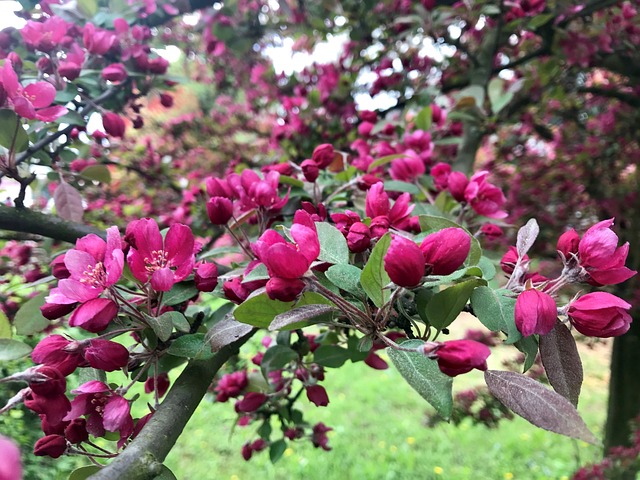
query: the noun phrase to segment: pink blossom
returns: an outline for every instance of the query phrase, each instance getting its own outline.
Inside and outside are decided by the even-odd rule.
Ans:
[[[531,289],[521,292],[516,301],[514,315],[516,327],[524,337],[534,334],[545,335],[551,331],[556,324],[557,316],[557,309],[555,301],[551,296],[544,292],[534,289]]]
[[[83,30],[83,42],[85,47],[91,54],[100,55],[106,54],[117,42],[117,38],[115,33],[104,29],[98,29],[91,23],[87,23]]]
[[[183,280],[192,273],[195,263],[195,256],[194,252],[195,242],[192,231],[188,226],[181,224],[172,224],[163,240],[158,225],[154,220],[146,218],[132,222],[127,228],[127,238],[131,240],[132,246],[127,257],[127,261],[133,275],[137,280],[143,283],[150,282],[152,288],[157,291],[169,291],[174,284]]]
[[[391,162],[390,175],[394,180],[409,182],[413,182],[425,173],[425,166],[423,161],[412,151],[410,150],[404,153],[408,155],[394,160]]]
[[[307,398],[318,407],[323,407],[329,405],[329,399],[326,391],[324,387],[320,385],[311,385],[306,387]]]
[[[486,181],[489,172],[485,171],[481,171],[473,175],[465,189],[464,194],[464,198],[471,206],[476,213],[491,218],[504,218],[509,214],[501,209],[506,202],[506,199],[503,193],[498,187]]]
[[[97,298],[89,300],[78,307],[69,319],[69,326],[82,328],[87,331],[94,333],[100,332],[106,329],[110,322],[117,316],[119,309],[118,305],[112,299],[102,298]]]
[[[632,318],[628,311],[631,307],[631,305],[618,297],[606,292],[594,292],[582,296],[570,304],[567,313],[570,321],[575,328],[584,335],[604,338],[622,335],[629,330]]]
[[[471,238],[462,228],[450,227],[428,235],[421,243],[420,249],[424,257],[424,262],[430,267],[428,273],[438,275],[449,275],[459,268],[465,261],[469,253],[471,245]]]
[[[66,54],[66,58],[60,62],[58,69],[58,73],[69,80],[75,80],[80,75],[85,59],[85,55],[83,50],[78,44],[74,43]]]
[[[247,373],[244,369],[233,373],[223,375],[214,389],[216,393],[216,400],[219,402],[225,402],[230,398],[238,397],[248,385],[248,380]]]
[[[453,340],[442,343],[433,349],[429,344],[425,344],[425,353],[429,356],[434,356],[437,360],[440,370],[447,375],[452,377],[469,372],[473,369],[486,370],[487,366],[486,360],[490,354],[490,349],[484,344],[471,340]]]
[[[384,183],[374,183],[367,192],[365,204],[366,215],[373,219],[376,217],[383,217],[388,220],[388,224],[399,229],[404,229],[408,224],[410,215],[415,205],[409,205],[410,197],[410,193],[404,193],[398,197],[392,207],[388,195],[384,190]]]
[[[48,435],[36,441],[34,448],[34,455],[39,456],[48,456],[52,458],[58,458],[64,454],[67,448],[67,443],[64,437],[65,436],[53,434],[54,435]]]
[[[327,451],[331,450],[331,447],[328,446],[328,439],[327,432],[334,430],[321,422],[312,427],[312,435],[311,439],[314,447],[318,448],[319,447]]]
[[[393,282],[402,287],[409,288],[415,287],[420,283],[425,272],[425,267],[424,258],[422,252],[416,243],[409,239],[400,236],[394,235],[384,259],[384,268],[387,273]]]
[[[60,46],[60,45],[70,29],[70,24],[58,16],[53,16],[41,22],[29,20],[26,25],[19,31],[26,45],[32,48],[48,53]]]
[[[111,82],[118,83],[123,81],[127,78],[128,74],[125,66],[121,63],[113,63],[104,68],[101,73],[102,78],[106,80]]]
[[[17,445],[10,439],[4,436],[0,435],[0,458],[2,458],[2,462],[0,462],[0,480],[20,480],[22,477],[22,466],[20,456],[20,451]]]

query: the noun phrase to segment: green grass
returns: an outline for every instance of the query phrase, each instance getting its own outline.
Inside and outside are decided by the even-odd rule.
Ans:
[[[361,363],[346,365],[338,370],[329,370],[325,384],[330,397],[330,406],[320,409],[302,400],[306,420],[313,423],[321,421],[335,429],[329,433],[331,452],[313,448],[309,441],[301,440],[291,443],[281,460],[272,466],[266,451],[256,455],[246,463],[239,454],[243,442],[257,438],[255,425],[237,429],[231,434],[235,417],[232,404],[218,404],[205,400],[189,423],[166,462],[179,479],[204,478],[243,480],[291,479],[320,480],[345,479],[555,479],[568,478],[580,464],[597,460],[601,453],[599,448],[533,427],[522,419],[502,422],[497,430],[465,423],[457,427],[444,423],[432,428],[426,426],[426,412],[432,412],[427,403],[408,386],[393,367],[385,371],[375,371]],[[579,409],[588,426],[600,437],[605,416],[607,368],[608,349],[588,350],[582,348],[586,377]],[[474,372],[458,379],[453,385],[457,388],[482,383],[481,373]]]

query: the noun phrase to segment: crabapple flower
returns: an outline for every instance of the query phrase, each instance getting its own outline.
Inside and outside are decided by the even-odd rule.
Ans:
[[[429,273],[437,275],[447,275],[452,273],[460,267],[464,262],[469,254],[471,243],[470,237],[465,231],[460,228],[454,227],[449,227],[429,235],[421,242],[420,249],[424,257],[424,261],[430,268]]]
[[[60,62],[58,69],[58,73],[70,80],[75,80],[80,75],[85,59],[84,51],[78,44],[74,43],[69,50],[64,60]]]
[[[425,166],[423,160],[412,151],[405,152],[407,156],[393,160],[391,164],[390,173],[391,178],[399,181],[412,182],[425,173]]]
[[[323,407],[329,405],[329,399],[326,391],[324,387],[320,385],[312,385],[306,387],[307,398],[318,407]]]
[[[618,248],[618,237],[610,228],[613,224],[613,219],[608,219],[594,225],[586,231],[578,245],[578,254],[580,266],[586,270],[589,282],[598,285],[611,285],[620,283],[634,276],[638,272],[628,269],[625,265],[629,250],[628,242]]]
[[[122,117],[115,113],[111,112],[107,112],[102,115],[102,121],[105,132],[111,136],[123,138],[125,134],[126,126]]]
[[[544,335],[550,332],[555,325],[557,318],[557,309],[555,301],[549,294],[535,289],[531,289],[521,292],[516,301],[514,314],[516,327],[524,337],[534,334]]]
[[[439,367],[442,372],[449,376],[454,377],[461,374],[467,373],[473,369],[484,370],[488,369],[486,360],[490,354],[490,349],[484,344],[471,340],[452,340],[433,346],[432,342],[426,343],[423,351],[428,357],[436,359]]]
[[[255,171],[248,169],[244,169],[240,175],[235,174],[229,175],[228,182],[230,188],[234,190],[233,198],[238,198],[240,201],[241,210],[244,211],[250,210],[255,208],[272,212],[276,212],[283,208],[287,202],[289,197],[288,192],[282,199],[278,195],[278,187],[280,175],[277,171],[271,171],[266,173],[263,180]],[[209,190],[209,184],[207,184],[207,190]]]
[[[38,82],[32,83],[23,88],[19,81],[11,61],[6,59],[1,73],[2,85],[17,115],[30,120],[37,119],[46,122],[50,122],[55,120],[68,112],[67,108],[60,106],[50,106],[54,101],[56,94],[56,90],[54,86],[47,82]]]
[[[112,299],[102,298],[97,298],[88,301],[82,304],[74,311],[69,320],[69,326],[82,328],[87,331],[94,333],[100,332],[106,329],[111,321],[117,316],[119,309],[118,305]]]
[[[67,35],[71,25],[58,16],[52,16],[41,22],[29,20],[21,30],[20,28],[20,33],[26,45],[31,48],[47,53],[53,50],[59,46]]]
[[[565,260],[571,260],[572,256],[578,254],[578,249],[580,241],[580,235],[573,229],[571,229],[561,235],[558,240],[556,250],[561,253]]]
[[[322,144],[317,146],[314,150],[312,155],[312,159],[317,165],[319,169],[324,169],[330,165],[333,161],[335,153],[334,148],[331,144]]]
[[[332,449],[328,445],[328,440],[327,432],[334,430],[321,422],[312,427],[312,437],[311,437],[314,447],[318,448],[322,448],[324,450],[329,451]]]
[[[3,460],[0,463],[0,480],[20,480],[22,477],[22,466],[20,456],[20,451],[17,445],[10,439],[4,436],[0,435],[0,456]]]
[[[208,200],[206,205],[207,213],[212,224],[217,225],[226,225],[233,215],[233,205],[230,199],[222,196],[214,196]]]
[[[430,174],[433,178],[435,187],[438,191],[442,191],[448,189],[448,178],[451,172],[451,166],[448,164],[440,162],[435,165],[431,168]]]
[[[368,191],[366,196],[365,205],[366,215],[372,219],[372,233],[375,220],[381,218],[387,221],[389,225],[401,230],[409,224],[410,215],[415,205],[409,205],[410,197],[410,193],[404,193],[398,197],[393,206],[391,206],[388,194],[384,191],[384,187],[383,183],[375,183]]]
[[[105,80],[116,83],[119,83],[123,81],[128,77],[128,73],[125,66],[121,63],[113,63],[104,68],[101,73],[101,77]]]
[[[63,305],[72,304],[77,302],[84,303],[99,297],[103,291],[116,283],[121,277],[124,265],[124,255],[121,249],[121,239],[117,227],[109,227],[107,231],[107,242],[96,235],[92,234],[83,237],[76,242],[76,248],[68,251],[64,257],[64,264],[70,275],[69,278],[60,280],[57,287],[53,289],[46,299],[46,304],[58,304]]]
[[[578,331],[584,335],[604,338],[622,335],[629,330],[632,318],[628,311],[632,306],[616,296],[606,292],[594,292],[582,296],[569,304],[567,314],[571,323]]]
[[[255,412],[259,408],[267,401],[268,397],[264,393],[258,392],[249,392],[244,395],[243,399],[236,402],[235,407],[235,411],[238,413],[250,413]]]
[[[489,171],[480,171],[472,176],[464,191],[464,198],[471,206],[476,213],[491,218],[504,218],[509,214],[501,209],[506,202],[506,199],[502,191],[494,185],[486,181],[486,177],[489,175]]]
[[[420,283],[425,272],[425,266],[423,254],[420,248],[416,243],[409,239],[400,236],[394,235],[390,245],[384,258],[384,269],[395,284],[401,287],[410,288],[415,287]]]
[[[214,290],[218,283],[218,267],[213,263],[201,263],[196,269],[194,280],[196,288],[200,291],[205,292],[210,292]]]
[[[127,261],[133,275],[138,281],[145,283],[150,282],[152,288],[157,291],[169,291],[174,284],[183,280],[192,273],[195,263],[195,256],[194,252],[195,242],[192,231],[188,226],[181,224],[175,224],[170,226],[164,240],[155,221],[147,218],[132,222],[127,228],[127,237],[132,245],[127,257]]]
[[[242,370],[232,373],[223,375],[214,389],[216,393],[216,401],[221,402],[226,402],[230,398],[238,397],[247,386],[248,384],[248,378],[246,370]]]
[[[34,446],[34,455],[39,456],[48,456],[52,458],[58,458],[64,454],[67,448],[67,443],[65,437],[61,435],[51,434],[37,440]]]

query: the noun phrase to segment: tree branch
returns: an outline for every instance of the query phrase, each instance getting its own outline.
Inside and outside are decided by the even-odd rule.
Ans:
[[[106,237],[106,232],[87,225],[69,222],[59,217],[38,212],[25,208],[10,207],[5,205],[0,205],[0,229],[10,231],[35,234],[66,242],[73,243],[79,238],[88,234],[92,233],[102,237]]]
[[[256,332],[256,328],[248,334],[223,348],[210,359],[190,362],[174,384],[164,401],[140,433],[124,451],[107,466],[92,476],[90,480],[111,480],[116,479],[139,480],[150,480],[159,475],[162,469],[162,464],[205,394],[214,376],[230,357],[236,354],[241,346]]]
[[[589,93],[598,96],[609,98],[616,99],[629,105],[635,107],[640,107],[640,97],[636,95],[629,93],[622,92],[618,90],[592,86],[593,87],[579,87],[577,90],[578,93]]]

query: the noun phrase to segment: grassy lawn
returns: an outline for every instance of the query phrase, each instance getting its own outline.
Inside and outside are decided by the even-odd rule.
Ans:
[[[330,406],[320,409],[303,400],[305,415],[310,423],[321,421],[335,429],[329,433],[331,452],[314,449],[310,442],[302,440],[291,444],[280,461],[272,465],[265,450],[246,462],[241,458],[240,449],[244,442],[255,439],[255,426],[237,428],[230,434],[235,417],[232,404],[217,404],[208,399],[202,403],[165,463],[181,479],[201,479],[210,478],[235,480],[266,479],[453,479],[567,479],[580,464],[598,459],[601,450],[588,444],[538,429],[521,419],[502,422],[497,430],[465,423],[457,427],[444,423],[432,428],[426,426],[426,412],[430,412],[430,406],[406,384],[393,367],[385,371],[376,371],[360,363],[346,365],[338,370],[329,370],[325,384],[330,397]],[[606,397],[609,351],[606,346],[598,345],[595,349],[581,348],[585,370],[585,381],[579,409],[588,426],[597,436],[601,436],[606,409]],[[454,381],[454,388],[465,388],[482,382],[481,372],[473,372]],[[490,367],[499,369],[500,356],[498,352]]]

